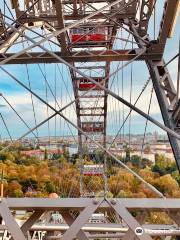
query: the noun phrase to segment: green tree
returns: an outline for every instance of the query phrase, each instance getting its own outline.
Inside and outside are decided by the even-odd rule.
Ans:
[[[140,161],[141,163],[140,157],[138,155],[134,155],[130,157],[132,158],[130,160],[133,166],[135,167],[139,167],[140,165]]]
[[[55,192],[55,187],[53,183],[49,181],[48,181],[44,183],[44,190],[49,193],[51,193]]]

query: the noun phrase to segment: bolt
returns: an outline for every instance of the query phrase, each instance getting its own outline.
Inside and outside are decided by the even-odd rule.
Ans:
[[[93,204],[97,205],[99,201],[97,199],[93,199]]]
[[[116,200],[114,199],[112,199],[111,202],[111,204],[115,205],[116,204]]]

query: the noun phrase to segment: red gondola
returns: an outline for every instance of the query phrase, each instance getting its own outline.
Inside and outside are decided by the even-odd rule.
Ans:
[[[102,122],[83,122],[81,125],[83,131],[86,132],[103,132],[104,128],[104,123]]]
[[[97,28],[93,29],[93,27],[88,27],[84,28],[76,28],[70,29],[70,38],[72,43],[78,42],[76,43],[82,42],[80,43],[87,42],[94,42],[94,43],[103,41],[102,42],[107,40],[106,32],[106,28],[105,27]]]
[[[87,79],[83,78],[80,78],[78,81],[78,89],[81,91],[87,91],[91,89],[91,88],[95,88],[92,90],[100,90],[102,89],[95,84],[91,82]],[[103,86],[105,86],[105,84],[103,83],[105,83],[104,79],[99,77],[100,78],[96,77],[98,78],[93,78],[95,81],[99,83]]]

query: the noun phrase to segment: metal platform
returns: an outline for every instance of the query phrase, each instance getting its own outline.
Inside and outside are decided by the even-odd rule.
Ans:
[[[0,214],[6,224],[0,226],[1,231],[6,229],[10,233],[14,240],[21,240],[30,239],[34,232],[45,231],[44,239],[61,239],[65,240],[78,239],[93,239],[104,238],[113,239],[115,238],[122,239],[126,238],[131,239],[139,239],[148,240],[153,239],[154,236],[160,236],[164,237],[169,236],[180,236],[180,228],[178,227],[180,222],[180,203],[179,199],[101,199],[103,198],[95,199],[82,198],[70,199],[28,199],[24,198],[18,199],[9,198],[5,199],[1,199],[0,208]],[[107,212],[114,211],[124,223],[97,223],[99,224],[88,223],[88,221],[95,212]],[[166,225],[160,224],[153,225],[144,223],[147,212],[166,212],[168,216],[172,219],[175,225]],[[62,216],[66,224],[49,224],[45,222],[42,224],[38,223],[38,219],[40,219],[42,215],[49,211],[58,211]],[[13,215],[13,210],[23,210],[33,212],[26,221],[19,227]],[[70,213],[70,212],[74,211],[78,212],[77,217],[74,219]],[[133,212],[136,212],[136,216],[133,216]]]

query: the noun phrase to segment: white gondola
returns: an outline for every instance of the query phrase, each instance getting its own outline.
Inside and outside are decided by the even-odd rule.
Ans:
[[[104,173],[104,166],[102,165],[96,164],[98,165],[84,165],[83,170],[83,175],[86,176],[102,176]]]

